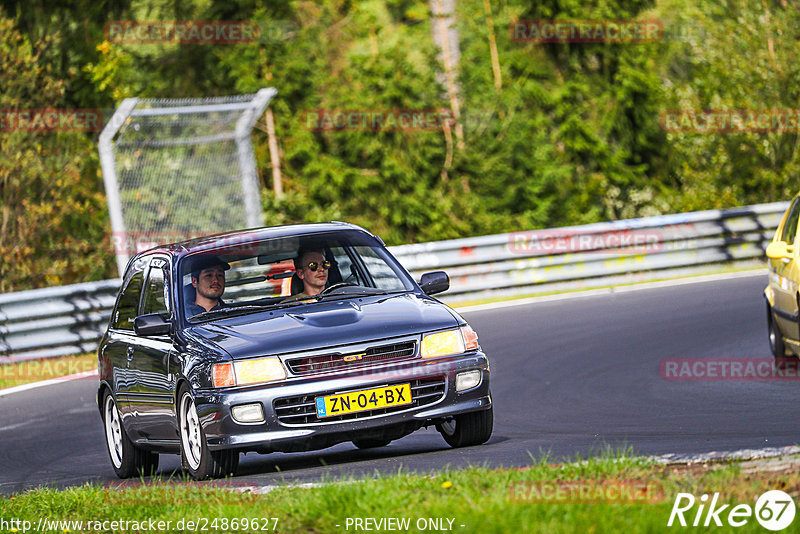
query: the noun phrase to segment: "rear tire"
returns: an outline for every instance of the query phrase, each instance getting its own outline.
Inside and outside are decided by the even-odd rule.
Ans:
[[[209,451],[193,398],[188,388],[184,385],[180,389],[178,397],[178,414],[179,430],[181,441],[181,460],[182,466],[195,480],[202,480],[208,478],[217,478],[234,475],[239,463],[239,453],[235,450]]]
[[[135,475],[141,476],[152,475],[157,471],[159,460],[158,454],[138,448],[134,444],[129,438],[125,430],[113,395],[107,391],[103,399],[103,419],[107,448],[113,469],[119,478],[129,478]]]
[[[367,449],[383,447],[389,444],[392,441],[388,439],[379,439],[373,438],[371,439],[365,439],[353,440],[353,444],[360,449]]]
[[[493,428],[493,408],[491,407],[487,410],[457,415],[452,419],[436,425],[437,429],[448,444],[454,448],[467,446],[478,445],[486,442],[491,436]]]

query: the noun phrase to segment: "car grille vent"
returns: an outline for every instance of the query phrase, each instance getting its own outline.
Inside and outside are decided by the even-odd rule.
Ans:
[[[300,425],[312,423],[341,421],[359,419],[401,411],[434,403],[438,401],[445,395],[445,381],[442,377],[431,379],[417,379],[410,382],[412,403],[401,406],[397,406],[321,418],[316,416],[315,398],[329,394],[334,392],[275,399],[273,405],[279,422],[288,425]]]
[[[405,342],[371,347],[365,351],[340,354],[330,354],[290,359],[285,362],[293,374],[300,375],[361,367],[378,362],[404,359],[414,357],[416,350],[416,341]]]

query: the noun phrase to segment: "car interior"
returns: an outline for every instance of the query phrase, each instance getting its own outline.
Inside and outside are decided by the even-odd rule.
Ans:
[[[226,305],[267,305],[279,303],[289,297],[301,293],[304,287],[302,281],[295,272],[294,261],[297,255],[297,250],[253,256],[244,256],[221,252],[218,257],[232,266],[226,273],[226,288],[222,298]],[[324,245],[319,248],[324,251],[326,259],[331,262],[326,288],[342,282],[343,278],[336,256],[330,246]],[[191,282],[191,268],[187,268],[183,277],[183,303],[193,302],[196,294]],[[349,270],[348,281],[359,279],[355,265],[349,261]]]

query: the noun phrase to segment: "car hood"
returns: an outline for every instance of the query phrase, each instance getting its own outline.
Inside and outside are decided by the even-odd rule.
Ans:
[[[209,341],[223,349],[235,359],[318,349],[456,327],[459,323],[449,308],[435,300],[413,294],[363,297],[316,303],[222,319],[191,327],[189,333]]]

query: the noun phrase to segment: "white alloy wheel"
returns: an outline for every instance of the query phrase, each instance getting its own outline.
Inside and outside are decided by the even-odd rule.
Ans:
[[[120,416],[113,398],[111,395],[107,395],[104,410],[104,417],[107,445],[112,463],[117,469],[121,468],[123,459],[123,447],[122,432]]]
[[[186,460],[192,470],[198,470],[201,464],[203,448],[201,428],[194,401],[190,393],[187,390],[182,396],[180,405],[181,407],[181,429],[180,429],[182,444]]]

